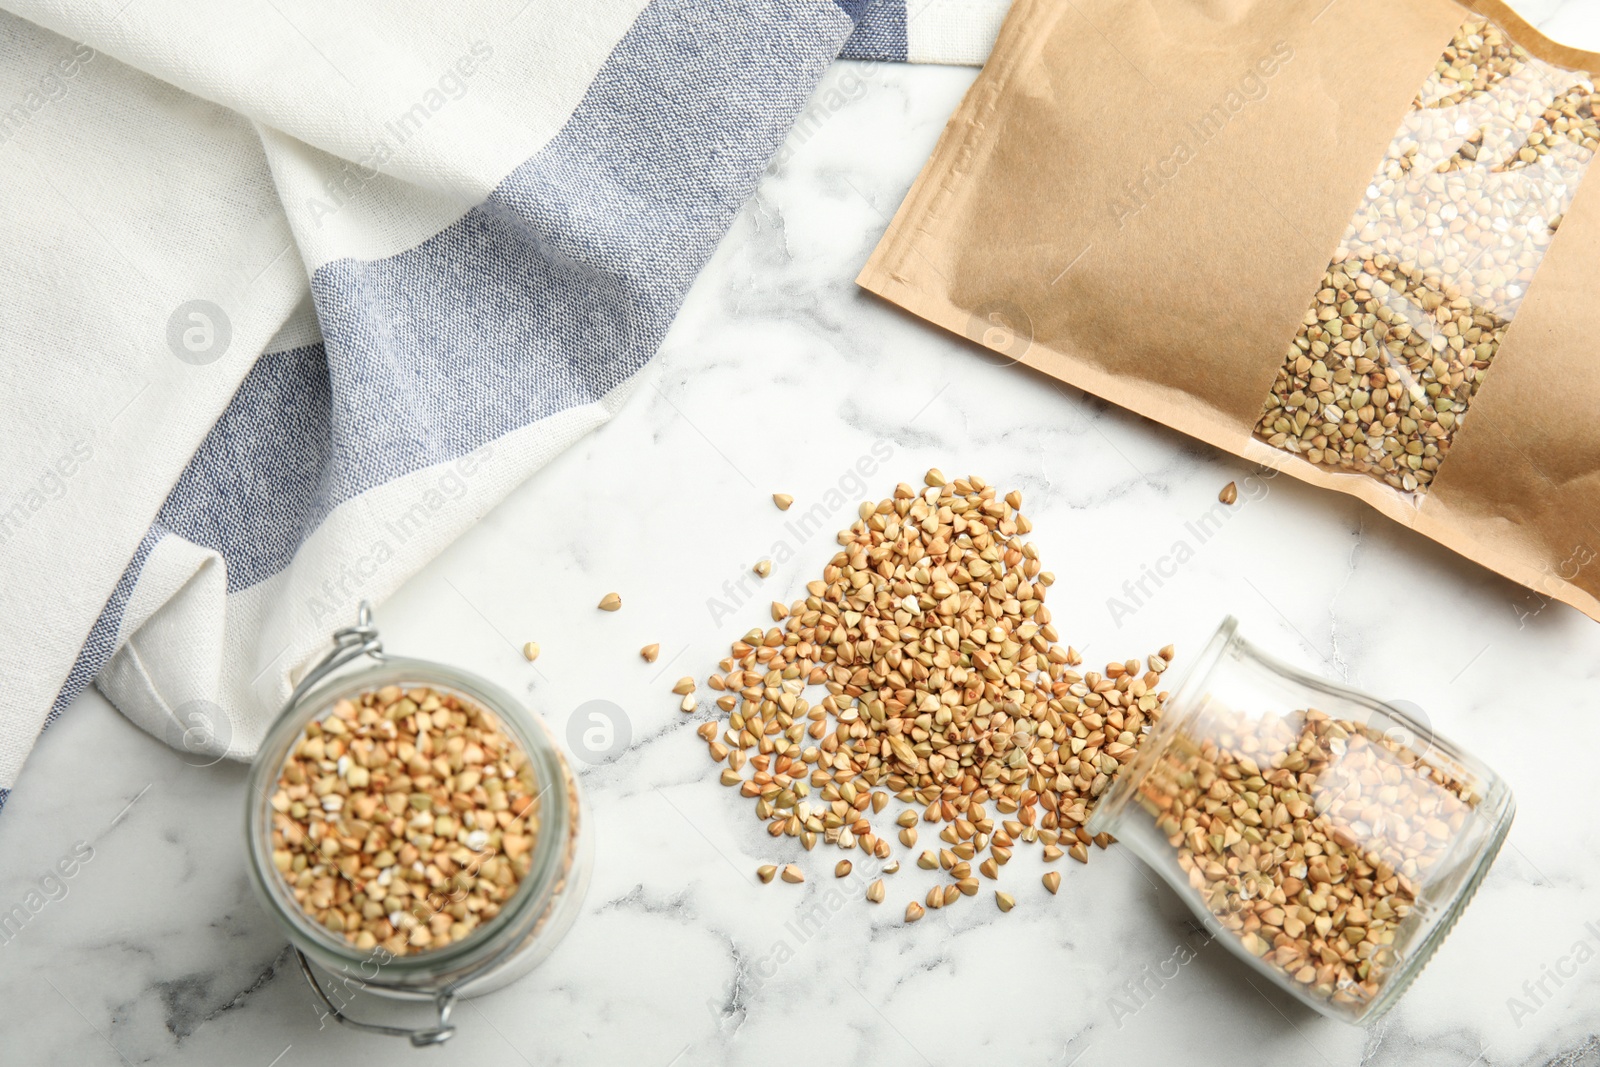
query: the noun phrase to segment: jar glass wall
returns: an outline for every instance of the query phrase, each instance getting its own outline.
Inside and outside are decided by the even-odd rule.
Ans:
[[[1242,639],[1232,618],[1225,622],[1172,697],[1134,762],[1123,768],[1090,819],[1089,833],[1111,833],[1166,879],[1223,944],[1280,987],[1322,1014],[1352,1022],[1368,1021],[1389,1008],[1415,978],[1459,916],[1499,850],[1515,811],[1511,791],[1493,770],[1433,732],[1423,717],[1283,664]]]
[[[381,651],[365,666],[340,674],[293,701],[265,738],[250,773],[246,828],[251,875],[261,899],[298,951],[342,985],[393,998],[438,1001],[443,1020],[454,997],[480,995],[506,985],[545,959],[573,923],[587,887],[593,853],[579,785],[545,725],[510,694],[479,677],[440,664],[381,656]],[[305,737],[310,722],[326,723],[335,706],[393,687],[406,692],[424,690],[480,710],[526,756],[539,824],[528,854],[527,869],[495,914],[455,941],[415,951],[391,952],[382,943],[359,948],[353,938],[313,919],[298,900],[290,881],[274,862],[274,796],[288,759]],[[482,845],[485,858],[494,851]]]

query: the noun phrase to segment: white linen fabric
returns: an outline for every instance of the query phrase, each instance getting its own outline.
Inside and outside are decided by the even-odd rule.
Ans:
[[[219,754],[248,757],[295,678],[362,597],[378,602],[525,477],[614,411],[816,81],[854,27],[859,5],[825,0],[593,0],[581,6],[468,0],[441,17],[435,4],[282,0],[243,8],[164,0],[95,6],[13,0],[0,15],[0,288],[6,304],[0,366],[0,800],[42,727],[93,678],[120,709],[157,736]]]
[[[980,66],[986,61],[1012,0],[880,0],[868,9],[841,54],[847,58],[938,64]]]
[[[462,0],[447,13],[415,0],[280,0],[242,7],[183,0],[126,0],[121,6],[2,0],[0,17],[0,300],[0,807],[40,731],[92,681],[136,724],[177,746],[248,759],[296,681],[363,599],[380,602],[527,476],[615,411],[663,336],[687,290],[830,62],[841,53],[866,59],[982,61],[994,0],[937,0],[941,11],[908,20],[902,0],[867,18],[868,0]]]
[[[937,0],[910,16],[899,0],[587,0],[462,0],[447,14],[415,0],[279,0],[242,8],[183,0],[128,0],[119,7],[5,0],[0,5],[0,300],[0,807],[40,731],[91,682],[138,725],[177,746],[247,759],[296,681],[363,599],[380,602],[527,476],[618,409],[692,282],[833,58],[981,63],[1005,0]]]

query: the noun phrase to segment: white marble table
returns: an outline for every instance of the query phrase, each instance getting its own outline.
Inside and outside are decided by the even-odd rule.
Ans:
[[[1211,449],[979,352],[859,292],[852,280],[972,76],[969,70],[835,67],[825,85],[860,76],[867,87],[793,149],[743,213],[689,300],[662,356],[617,419],[551,465],[379,610],[389,648],[464,665],[522,693],[560,732],[580,703],[603,698],[626,710],[632,745],[582,774],[599,839],[593,885],[578,925],[545,966],[517,985],[459,1009],[458,1038],[432,1053],[327,1025],[245,880],[240,767],[193,767],[88,694],[41,740],[0,822],[0,911],[20,901],[65,856],[93,854],[25,927],[0,943],[0,1063],[327,1065],[412,1059],[441,1064],[937,1063],[1366,1065],[1600,1063],[1600,958],[1585,962],[1518,1025],[1507,1005],[1585,941],[1600,950],[1600,850],[1594,768],[1600,752],[1600,626],[1554,603],[1538,612],[1522,590],[1345,500],[1281,479],[1241,506],[1139,610],[1114,620],[1108,601],[1178,540],[1244,466]],[[835,853],[778,846],[716,775],[668,687],[681,674],[705,675],[732,640],[818,573],[847,514],[810,539],[787,534],[768,494],[786,490],[806,505],[841,481],[850,499],[877,498],[932,465],[1022,489],[1046,563],[1060,576],[1051,600],[1062,635],[1102,662],[1178,643],[1178,671],[1226,613],[1239,615],[1248,634],[1305,666],[1426,708],[1438,729],[1488,759],[1515,787],[1521,808],[1506,849],[1459,926],[1397,1010],[1366,1031],[1319,1019],[1256,988],[1219,946],[1208,947],[1130,1015],[1109,1000],[1192,938],[1182,906],[1117,849],[1065,867],[1059,897],[1042,890],[1037,849],[1022,847],[1004,877],[1019,903],[1009,916],[980,899],[902,926],[900,908],[927,886],[909,863],[881,908],[856,899],[815,927],[799,923],[828,893]],[[1525,6],[1576,42],[1600,46],[1600,2]],[[724,588],[782,538],[795,552],[754,598],[734,606]],[[756,884],[757,864],[794,860],[810,873],[804,886]],[[876,441],[892,451],[864,492],[848,480]],[[611,589],[626,602],[616,615],[593,607]],[[512,646],[541,641],[537,671]],[[664,650],[652,667],[635,650],[653,640]]]

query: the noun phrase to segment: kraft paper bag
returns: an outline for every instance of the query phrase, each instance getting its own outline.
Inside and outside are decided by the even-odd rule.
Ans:
[[[1501,4],[1424,0],[1016,0],[992,54],[858,280],[863,287],[937,324],[1064,381],[1250,460],[1349,495],[1530,589],[1520,612],[1535,613],[1549,597],[1600,618],[1600,177],[1594,177],[1597,56],[1551,42]]]

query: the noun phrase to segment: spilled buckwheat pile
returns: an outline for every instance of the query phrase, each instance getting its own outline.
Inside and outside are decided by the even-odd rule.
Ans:
[[[1285,718],[1218,712],[1205,740],[1182,739],[1170,746],[1140,786],[1139,800],[1177,851],[1176,860],[1204,904],[1249,952],[1278,968],[1315,995],[1357,1011],[1378,996],[1392,967],[1411,953],[1395,939],[1431,869],[1457,840],[1479,799],[1455,777],[1366,725],[1309,710]]]
[[[1018,842],[1041,842],[1047,862],[1066,854],[1087,863],[1089,845],[1107,846],[1109,835],[1092,838],[1083,828],[1092,805],[1136,750],[1167,695],[1157,689],[1173,650],[1083,673],[1077,651],[1061,645],[1044,598],[1055,577],[1043,570],[1016,492],[1002,498],[977,476],[951,481],[932,469],[920,491],[901,483],[889,499],[860,505],[858,521],[837,536],[841,548],[799,601],[772,604],[773,627],[746,633],[708,681],[726,720],[704,722],[699,729],[713,760],[727,763],[720,780],[751,800],[772,836],[797,838],[808,851],[819,841],[886,861],[881,874],[899,870],[889,835],[872,824],[894,799],[907,806],[893,819],[903,848],[916,848],[919,822],[937,825],[938,846],[920,852],[919,867],[944,871],[949,881],[928,893],[926,907],[938,908],[979,893],[981,877],[995,882]],[[885,899],[881,878],[866,890],[870,902]],[[995,894],[1000,911],[1015,905],[1010,894]],[[820,702],[810,703],[807,686],[825,687]],[[913,900],[905,920],[919,919],[924,908]],[[1044,883],[1053,894],[1060,879],[1051,871]],[[790,865],[783,880],[804,877]],[[771,882],[776,866],[758,872]]]
[[[310,722],[291,750],[271,797],[273,861],[298,904],[311,919],[363,951],[380,946],[397,957],[461,940],[498,913],[527,872],[540,827],[538,792],[529,758],[490,713],[454,695],[425,688],[387,687],[338,702],[324,719]]]
[[[1461,26],[1403,121],[1335,254],[1279,371],[1254,433],[1259,439],[1322,466],[1365,473],[1407,493],[1427,491],[1600,144],[1600,98],[1589,75],[1563,70],[1532,57],[1489,21],[1474,17]]]

